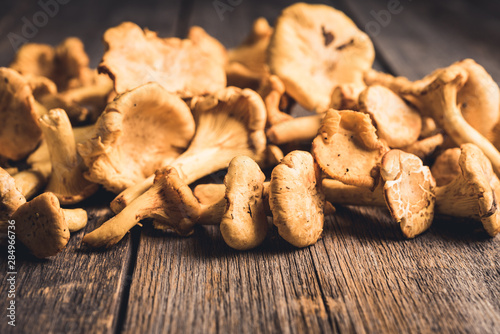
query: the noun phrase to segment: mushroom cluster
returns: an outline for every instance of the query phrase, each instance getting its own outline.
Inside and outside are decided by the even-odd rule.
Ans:
[[[243,43],[229,50],[200,27],[191,27],[186,39],[160,36],[129,21],[107,30],[102,37],[106,48],[98,69],[89,69],[89,59],[80,40],[71,36],[58,45],[27,44],[20,48],[9,68],[0,68],[0,234],[7,230],[9,220],[17,220],[19,240],[38,257],[51,257],[64,249],[72,232],[82,229],[88,222],[84,209],[61,209],[61,205],[75,205],[96,194],[100,187],[117,195],[109,205],[116,215],[83,237],[83,244],[94,248],[114,246],[135,226],[148,218],[156,229],[188,237],[201,225],[218,225],[223,239],[231,249],[246,250],[259,246],[273,227],[284,240],[297,247],[313,246],[322,236],[326,215],[333,215],[336,205],[383,206],[404,237],[413,238],[427,230],[437,214],[479,220],[492,238],[500,231],[500,214],[497,201],[500,195],[500,89],[482,66],[470,59],[459,61],[415,81],[372,70],[375,53],[371,40],[345,14],[329,6],[298,3],[285,8],[272,26],[263,18],[257,18]],[[289,113],[296,103],[314,114],[294,119]]]

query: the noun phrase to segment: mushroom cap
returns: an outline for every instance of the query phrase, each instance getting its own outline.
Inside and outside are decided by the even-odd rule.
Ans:
[[[382,156],[389,150],[384,142],[378,139],[375,128],[372,123],[370,116],[361,112],[349,111],[339,111],[330,109],[325,115],[318,133],[312,144],[312,152],[319,166],[328,177],[342,182],[349,185],[374,188],[376,181],[376,165],[381,162]]]
[[[225,68],[227,77],[228,85],[238,86],[243,88],[246,87],[254,89],[258,87],[260,80],[269,76],[269,68],[267,62],[267,55],[266,51],[273,31],[273,29],[265,18],[259,17],[254,22],[251,31],[244,41],[238,46],[228,51],[228,62]]]
[[[263,193],[265,176],[260,169],[257,163],[249,157],[243,156],[238,156],[231,160],[224,181],[226,189],[225,197],[227,202],[226,211],[223,216],[220,225],[221,233],[225,241],[230,247],[240,250],[245,250],[253,248],[261,244],[266,237],[268,226],[266,214],[264,210]]]
[[[279,76],[285,84],[287,93],[306,109],[323,112],[328,108],[332,91],[337,85],[345,83],[356,83],[363,84],[363,72],[371,68],[375,54],[373,45],[368,36],[357,28],[353,21],[340,11],[325,5],[298,3],[284,9],[276,22],[274,34],[272,35],[268,50],[268,60],[271,72]]]
[[[95,137],[78,145],[79,152],[88,167],[85,177],[90,180],[104,185],[106,189],[117,193],[143,180],[153,174],[155,170],[176,158],[188,145],[194,134],[195,128],[194,120],[189,108],[179,97],[169,93],[157,83],[148,83],[123,94],[117,97],[113,102],[109,103],[95,125],[96,133]]]
[[[191,26],[188,32],[187,39],[191,40],[195,46],[198,46],[202,52],[204,52],[211,57],[216,61],[220,63],[224,66],[226,64],[228,56],[226,48],[215,38],[210,35],[202,28],[198,26]]]
[[[310,153],[301,151],[293,151],[284,157],[282,161],[272,172],[269,192],[270,200],[270,205],[273,215],[273,223],[277,226],[279,234],[290,243],[297,247],[305,247],[314,244],[320,237],[323,231],[324,219],[324,215],[323,211],[325,200],[321,187],[320,172],[315,163],[313,158]]]
[[[500,232],[500,212],[498,208],[497,198],[500,198],[500,181],[493,171],[491,163],[482,151],[475,144],[464,144],[460,146],[461,154],[458,161],[461,172],[453,181],[446,185],[437,189],[438,195],[436,206],[439,213],[460,217],[467,217],[478,219],[482,222],[483,226],[490,236],[494,236]]]
[[[464,85],[457,93],[457,103],[466,121],[479,132],[491,141],[494,137],[493,129],[500,119],[500,91],[497,84],[481,65],[477,64],[473,59],[465,59],[454,64],[460,66],[468,72],[468,78]]]
[[[53,76],[53,80],[57,85],[60,91],[88,85],[91,83],[92,79],[91,71],[89,67],[89,58],[84,49],[84,44],[79,38],[73,37],[67,38],[55,48],[55,70]]]
[[[271,126],[294,118],[292,116],[280,110],[281,102],[283,97],[285,93],[285,88],[283,83],[277,76],[273,75],[269,75],[260,82],[258,92],[262,97],[264,101],[266,107],[267,113],[267,124]]]
[[[381,162],[380,173],[382,178],[385,182],[384,187],[384,196],[388,207],[392,216],[399,224],[404,235],[408,238],[413,238],[429,228],[433,220],[435,203],[436,199],[435,192],[436,183],[428,167],[423,165],[422,160],[416,156],[399,150],[391,150],[384,155]]]
[[[0,221],[7,221],[10,217],[18,208],[20,206],[26,202],[25,198],[22,194],[16,187],[15,181],[12,177],[7,171],[0,167]]]
[[[378,85],[374,85],[366,88],[359,96],[359,105],[360,111],[370,115],[377,129],[377,134],[380,139],[384,139],[389,147],[396,148],[404,147],[413,143],[417,140],[420,134],[422,126],[422,122],[420,114],[395,93],[386,87]]]
[[[30,74],[36,76],[41,76],[46,77],[52,80],[55,69],[55,49],[51,46],[46,44],[28,43],[20,47],[15,56],[13,61],[9,66],[23,75],[27,75]]]
[[[155,176],[155,183],[150,191],[157,192],[156,200],[158,202],[149,207],[145,207],[145,212],[142,218],[154,218],[154,227],[158,229],[165,230],[171,229],[180,235],[186,236],[192,234],[194,225],[199,218],[201,211],[200,204],[189,187],[180,177],[177,171],[174,167],[165,167],[156,171]]]
[[[459,160],[462,153],[461,149],[457,147],[458,148],[451,148],[446,150],[437,157],[434,163],[431,168],[432,174],[436,181],[437,186],[443,186],[448,184],[454,180],[461,173],[461,169],[459,164]]]
[[[330,108],[341,110],[359,110],[359,99],[360,95],[366,88],[366,84],[357,82],[355,83],[347,83],[341,84],[335,87],[332,92],[331,97],[330,104]]]
[[[195,135],[187,151],[179,158],[182,159],[191,156],[201,156],[199,152],[207,152],[207,148],[216,149],[217,155],[212,161],[204,162],[207,168],[202,170],[197,166],[197,175],[187,173],[184,178],[189,184],[201,177],[221,169],[226,168],[234,157],[240,155],[246,155],[260,163],[266,156],[266,138],[264,130],[266,123],[266,109],[261,97],[253,90],[234,87],[227,87],[211,95],[196,97],[192,99],[191,104],[197,127]],[[179,159],[174,163],[177,165]]]
[[[19,160],[25,157],[36,148],[41,139],[42,134],[37,120],[38,116],[32,92],[27,82],[19,73],[12,69],[6,68],[0,68],[0,155],[13,160]]]
[[[203,51],[202,47],[190,40],[183,40],[176,38],[159,38],[156,33],[148,30],[143,30],[135,24],[130,22],[124,22],[118,26],[107,30],[103,37],[106,48],[102,61],[98,68],[100,72],[107,73],[113,79],[116,92],[121,93],[151,81],[157,82],[169,92],[177,94],[182,98],[211,93],[226,86],[226,79],[223,64],[212,56]]]
[[[50,192],[46,192],[19,207],[17,211],[12,215],[12,219],[16,221],[16,235],[23,244],[38,258],[44,258],[55,255],[63,250],[69,241],[70,236],[70,232],[64,217],[63,211],[60,207],[59,202],[56,196]]]
[[[60,91],[76,87],[87,85],[90,80],[89,58],[85,52],[83,44],[81,40],[75,37],[68,37],[55,48],[49,45],[43,44],[29,43],[22,46],[18,51],[10,67],[25,75],[43,76],[49,79],[55,83]]]

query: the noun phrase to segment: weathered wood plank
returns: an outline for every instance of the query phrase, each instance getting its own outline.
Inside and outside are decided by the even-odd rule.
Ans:
[[[3,269],[0,275],[1,282],[0,287],[1,305],[3,318],[0,324],[0,333],[32,333],[36,332],[51,333],[85,333],[112,332],[116,328],[124,285],[127,280],[127,273],[132,255],[132,239],[128,236],[116,247],[108,251],[98,252],[91,252],[81,249],[81,240],[84,234],[90,232],[111,216],[110,210],[90,205],[87,210],[90,220],[85,230],[73,234],[65,250],[53,258],[46,260],[39,260],[28,254],[27,250],[23,250],[19,241],[16,246],[16,281],[15,286],[16,326],[12,327],[7,324],[6,315],[7,304],[11,299],[7,298],[9,286],[6,282],[7,252],[5,247],[1,247],[0,265]]]
[[[279,238],[269,238],[259,249],[248,252],[236,252],[225,245],[218,229],[214,227],[198,228],[193,237],[181,238],[171,235],[162,235],[147,226],[141,236],[136,267],[132,280],[128,312],[124,329],[125,333],[150,332],[188,333],[237,332],[245,333],[266,332],[301,333],[307,330],[328,332],[332,331],[325,309],[308,250],[295,250]]]
[[[495,81],[500,82],[500,67],[497,62],[500,57],[500,26],[498,5],[493,3],[480,5],[476,2],[464,0],[460,1],[413,1],[409,0],[393,1],[384,1],[368,0],[366,1],[343,1],[341,7],[362,29],[366,29],[373,40],[377,50],[377,55],[390,65],[390,69],[395,73],[406,76],[413,80],[418,79],[429,73],[436,68],[449,66],[452,62],[466,58],[473,58],[491,74]],[[392,7],[392,14],[388,7],[388,3],[399,3],[399,6]]]
[[[397,225],[391,222],[388,213],[381,209],[341,208],[334,218],[327,224],[322,241],[310,248],[319,277],[321,286],[327,298],[327,311],[341,332],[349,331],[364,332],[425,332],[454,333],[458,332],[481,333],[494,332],[496,327],[500,325],[500,287],[497,282],[500,266],[500,240],[488,238],[478,225],[464,222],[438,220],[428,232],[413,240],[404,240]]]

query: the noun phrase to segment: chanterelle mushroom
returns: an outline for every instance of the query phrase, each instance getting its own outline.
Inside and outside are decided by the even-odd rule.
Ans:
[[[37,105],[33,97],[32,92],[26,80],[17,71],[7,68],[0,68],[0,155],[13,160],[19,160],[25,157],[36,148],[41,139],[41,131],[37,119],[45,111],[41,107]]]
[[[84,50],[83,43],[77,38],[73,37],[69,37],[56,47],[44,44],[29,43],[22,46],[17,53],[14,60],[9,66],[24,75],[30,74],[30,75],[46,77],[56,83],[59,91],[82,86],[87,85],[91,79],[91,71],[88,67],[89,59]]]
[[[311,141],[317,134],[321,124],[324,114],[313,115],[295,118],[276,124],[270,127],[266,132],[269,141],[275,144],[282,144],[294,141]]]
[[[485,229],[490,236],[494,236],[500,232],[500,213],[498,206],[497,198],[500,198],[500,181],[493,171],[490,162],[479,148],[472,144],[465,144],[461,146],[461,154],[458,161],[461,172],[456,177],[453,181],[441,187],[436,187],[436,212],[442,214],[458,217],[466,217],[476,219],[481,221]]]
[[[118,26],[107,30],[103,37],[106,48],[102,61],[98,68],[100,72],[108,73],[114,81],[116,93],[121,93],[151,81],[155,81],[169,92],[177,94],[181,97],[185,98],[214,92],[226,86],[226,79],[223,64],[207,53],[196,43],[188,39],[183,40],[176,38],[159,38],[156,33],[148,30],[143,30],[135,24],[130,22],[124,22]]]
[[[359,96],[359,111],[369,114],[374,122],[377,129],[377,134],[379,138],[385,140],[388,146],[392,148],[398,148],[407,146],[417,141],[421,131],[422,123],[420,114],[395,93],[386,87],[378,85],[374,85],[366,88]]]
[[[320,237],[323,231],[324,217],[323,211],[325,198],[321,188],[320,175],[320,171],[315,163],[313,158],[308,152],[298,151],[293,151],[283,158],[282,163],[273,169],[270,184],[270,205],[273,215],[273,222],[278,228],[278,232],[283,238],[296,247],[305,247],[314,244]]]
[[[462,152],[460,148],[451,148],[446,150],[437,157],[434,163],[431,168],[431,171],[436,181],[437,186],[443,186],[448,184],[454,180],[461,172],[459,161]]]
[[[221,233],[226,243],[234,249],[245,250],[253,248],[261,244],[266,236],[268,228],[267,218],[264,207],[263,193],[265,176],[261,171],[258,165],[251,158],[243,156],[238,156],[233,159],[230,164],[224,182],[226,189],[225,197],[227,201],[226,210],[222,218],[220,225]]]
[[[266,120],[266,113],[264,104],[260,96],[252,90],[233,87],[228,87],[212,95],[194,98],[192,102],[192,108],[197,127],[195,135],[186,151],[176,159],[169,164],[176,168],[184,182],[189,184],[205,176],[227,167],[234,157],[240,155],[246,155],[260,163],[266,151],[266,139],[264,131]],[[125,190],[112,203],[113,212],[118,212],[125,206],[151,186],[154,177],[150,177],[144,181]]]
[[[237,86],[237,87],[257,89],[262,79],[266,78],[269,74],[269,68],[267,64],[267,56],[266,52],[273,30],[265,18],[261,17],[255,20],[250,33],[242,43],[236,48],[229,50],[228,55],[228,62],[225,68],[227,77],[228,85]]]
[[[368,114],[352,111],[338,111],[330,109],[324,117],[317,136],[313,142],[312,150],[314,157],[325,174],[332,178],[340,181],[346,184],[372,188],[375,184],[376,175],[374,172],[383,155],[389,150],[385,143],[378,139],[375,128]]]
[[[379,206],[383,206],[388,208],[393,219],[399,224],[404,235],[408,238],[412,238],[426,230],[430,225],[434,217],[435,189],[435,182],[429,170],[418,157],[398,150],[391,150],[385,154],[381,161],[380,172],[381,176],[375,188],[370,190],[363,187],[347,185],[335,180],[325,179],[322,182],[325,198],[333,204]]]
[[[429,105],[427,100],[422,100],[420,92],[428,90],[427,86],[433,85],[435,89],[439,88],[439,77],[443,77],[446,72],[457,71],[458,68],[462,70],[461,77],[455,86],[454,90],[455,96],[455,101],[463,117],[468,124],[489,140],[491,141],[495,138],[494,129],[495,125],[500,119],[500,91],[499,87],[483,67],[471,59],[464,59],[453,64],[446,68],[441,68],[434,71],[420,80],[412,82],[403,77],[394,77],[388,74],[378,72],[373,70],[369,71],[365,74],[365,80],[369,85],[378,84],[384,85],[410,101],[418,107],[422,113],[433,113],[436,106]],[[435,120],[439,123],[439,119]],[[439,126],[443,126],[440,122]]]
[[[157,170],[153,186],[127,206],[117,215],[104,223],[97,229],[86,235],[81,242],[95,248],[100,247],[111,247],[122,239],[130,229],[139,223],[142,219],[149,218],[154,218],[158,227],[162,225],[172,229],[181,235],[188,235],[192,233],[192,229],[200,214],[200,209],[198,201],[193,196],[189,186],[185,184],[179,176],[175,168],[168,167]]]
[[[458,105],[458,94],[460,90],[466,84],[469,75],[467,71],[459,62],[446,68],[435,71],[431,76],[433,80],[426,78],[420,81],[415,82],[405,88],[401,89],[401,94],[405,96],[412,96],[420,102],[421,106],[421,112],[425,112],[435,120],[438,126],[442,128],[457,145],[472,143],[479,147],[490,160],[497,175],[500,175],[500,152],[494,147],[492,143],[466,121]],[[484,122],[491,122],[487,118]]]
[[[0,168],[0,233],[6,234],[9,220],[15,220],[16,235],[22,243],[30,249],[34,255],[41,258],[51,256],[56,254],[64,248],[69,239],[69,233],[79,230],[85,226],[87,222],[87,214],[85,210],[81,209],[61,209],[57,197],[51,193],[45,193],[27,203],[24,197],[16,187],[14,179],[7,174],[6,171]]]
[[[398,150],[391,150],[384,155],[381,164],[380,172],[381,176],[384,181],[384,194],[386,202],[392,216],[400,226],[403,233],[407,238],[412,238],[420,234],[429,228],[432,222],[434,215],[434,207],[436,199],[435,192],[436,183],[428,167],[423,165],[422,161],[417,156]]]
[[[276,22],[275,30],[271,38],[268,50],[268,60],[271,72],[279,77],[285,84],[287,93],[306,109],[324,112],[328,108],[333,89],[340,84],[351,83],[364,85],[363,72],[371,68],[375,55],[374,48],[368,36],[357,28],[355,24],[343,13],[329,6],[314,4],[297,3],[284,9]]]
[[[60,109],[54,109],[40,118],[40,125],[44,135],[50,155],[51,160],[52,172],[46,190],[54,193],[62,204],[73,204],[79,202],[95,193],[98,189],[98,185],[83,178],[84,166],[76,150],[76,142],[70,122],[64,110]]]
[[[189,107],[178,97],[169,93],[157,83],[148,83],[123,94],[107,105],[105,110],[96,123],[96,136],[78,145],[78,150],[88,168],[85,177],[90,180],[103,185],[108,190],[118,193],[150,176],[156,169],[169,164],[173,160],[187,147],[194,134],[195,128],[195,123]]]

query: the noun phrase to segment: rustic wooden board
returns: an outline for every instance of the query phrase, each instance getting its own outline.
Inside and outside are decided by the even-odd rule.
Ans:
[[[274,230],[262,246],[250,252],[236,252],[225,245],[217,227],[199,227],[191,238],[182,238],[153,231],[148,221],[143,229],[137,228],[113,249],[103,252],[89,252],[79,247],[84,232],[75,233],[64,253],[48,261],[39,261],[25,254],[18,254],[17,299],[17,332],[125,332],[129,333],[168,332],[202,333],[219,332],[276,332],[291,333],[314,332],[460,332],[483,333],[496,332],[500,322],[500,285],[499,238],[489,239],[477,223],[440,218],[427,233],[413,240],[403,240],[397,225],[391,223],[385,211],[380,209],[339,208],[338,213],[327,220],[323,237],[315,246],[297,250],[279,238]],[[498,6],[486,2],[484,10],[465,0],[435,3],[428,1],[401,2],[404,8],[374,39],[378,53],[377,66],[414,79],[423,76],[435,68],[465,57],[473,57],[486,67],[496,81],[500,81]],[[103,51],[99,36],[108,27],[127,19],[160,32],[160,36],[184,36],[189,25],[199,24],[229,47],[237,45],[246,35],[255,17],[264,16],[272,22],[282,8],[292,2],[283,0],[273,2],[233,1],[233,10],[225,12],[222,21],[211,1],[168,1],[150,0],[139,4],[132,1],[110,2],[72,0],[32,40],[55,44],[70,34],[83,38],[93,66],[98,63]],[[4,37],[6,32],[19,30],[20,17],[33,15],[38,9],[23,2],[12,3],[2,9],[5,14],[0,20],[0,64],[7,65],[14,53]],[[347,11],[362,28],[373,18],[369,11],[385,9],[385,2],[359,1],[323,1]],[[85,233],[97,227],[108,214],[91,202],[88,206],[93,217]],[[12,332],[3,320],[0,324],[0,333]],[[3,248],[0,265],[5,268],[7,251]],[[7,284],[0,284],[0,296],[6,295]],[[4,297],[0,307],[6,307]]]
[[[65,250],[56,256],[47,260],[39,260],[28,254],[27,250],[22,249],[19,241],[16,246],[16,328],[8,326],[5,315],[0,323],[0,333],[32,333],[36,332],[47,333],[85,333],[112,332],[118,324],[120,306],[122,301],[124,284],[130,280],[127,276],[132,256],[132,241],[128,236],[115,248],[102,252],[92,252],[81,249],[81,240],[84,234],[90,232],[112,215],[109,209],[98,209],[91,206],[88,209],[90,220],[85,230],[73,234]],[[0,275],[2,281],[0,285],[1,307],[5,311],[10,301],[7,297],[8,284],[6,284],[7,252],[6,247],[1,247],[0,266],[3,270]]]
[[[464,0],[460,1],[412,1],[408,0],[394,1],[386,1],[368,0],[366,1],[343,1],[341,8],[363,29],[367,29],[377,49],[377,54],[389,67],[395,73],[406,76],[413,80],[418,79],[439,67],[445,67],[456,61],[466,58],[473,58],[489,72],[497,83],[500,82],[500,67],[498,63],[500,56],[500,7],[494,1],[478,5],[477,1]],[[389,12],[387,3],[399,3],[393,12],[398,14],[390,14],[387,19],[380,18],[381,11]],[[378,32],[372,27],[376,25],[380,28]]]

